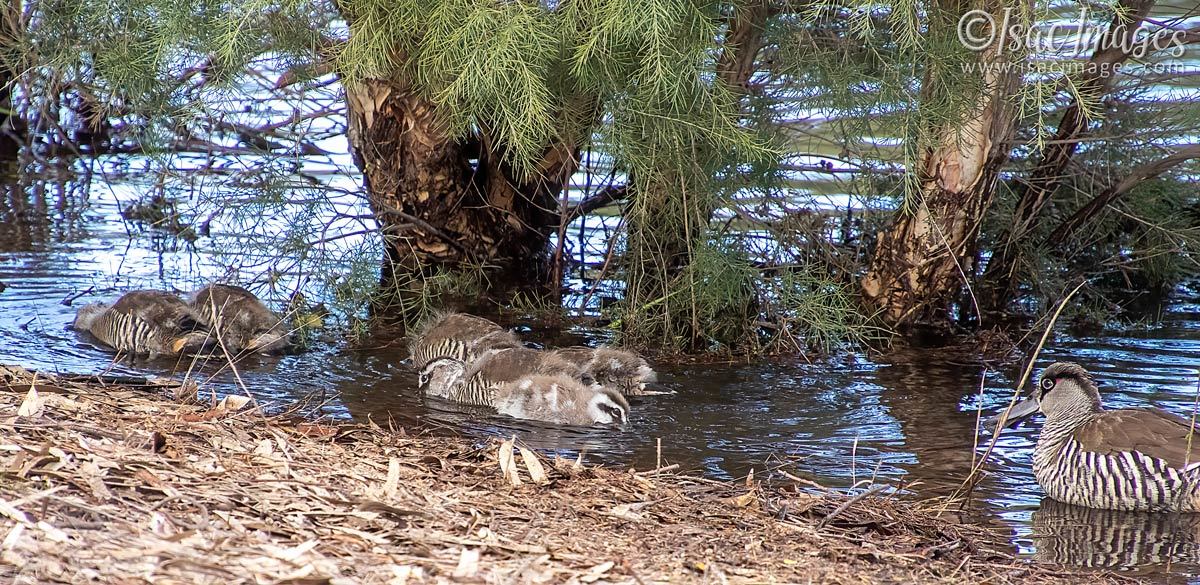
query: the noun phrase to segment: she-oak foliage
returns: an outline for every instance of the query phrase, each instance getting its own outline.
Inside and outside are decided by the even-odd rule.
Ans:
[[[789,71],[784,61],[763,68],[756,56],[760,48],[777,59],[851,41],[869,48],[878,71],[901,72],[859,98],[874,99],[911,91],[913,78],[887,59],[911,54],[919,41],[917,1],[900,0],[889,25],[876,31],[874,5],[811,4],[811,14],[791,13],[792,5],[756,1],[616,0],[540,1],[460,0],[216,1],[200,0],[79,1],[39,0],[31,38],[44,34],[40,58],[108,90],[102,100],[120,111],[141,111],[154,125],[178,125],[199,97],[187,81],[190,68],[203,73],[207,89],[224,79],[233,82],[256,61],[275,60],[282,67],[331,65],[346,86],[387,84],[393,93],[407,90],[436,107],[439,125],[460,144],[481,144],[513,183],[537,183],[547,172],[547,152],[565,149],[578,161],[582,151],[599,152],[612,164],[612,174],[628,193],[623,212],[624,329],[634,337],[697,349],[743,342],[751,333],[761,297],[755,270],[732,269],[754,264],[753,251],[714,222],[714,211],[730,207],[735,192],[782,199],[775,170],[781,153],[777,122],[795,105],[786,102],[814,80],[804,72]],[[816,108],[839,108],[837,96],[818,95],[808,103]],[[744,326],[719,328],[706,321],[730,313]],[[797,260],[775,252],[759,263],[784,266]],[[739,21],[751,28],[751,35],[731,44],[730,38]],[[526,225],[547,243],[550,225]],[[535,205],[552,206],[560,199],[541,196]],[[866,75],[841,87],[863,88]],[[75,40],[51,49],[50,38]],[[828,36],[813,43],[805,29]],[[847,15],[850,28],[839,31],[840,17]],[[370,162],[365,164],[369,192],[372,186]],[[431,281],[426,272],[411,282]],[[894,37],[892,46],[874,39]]]
[[[717,75],[723,33],[740,8],[729,4],[678,1],[482,2],[472,1],[390,2],[346,0],[338,5],[350,25],[349,39],[336,55],[337,67],[348,83],[374,79],[402,80],[413,85],[439,108],[452,134],[493,143],[522,180],[536,179],[543,154],[557,145],[606,153],[631,196],[625,212],[626,331],[645,338],[677,338],[669,324],[698,318],[697,293],[678,294],[699,286],[682,271],[699,248],[712,245],[709,225],[722,173],[733,174],[737,164],[770,162],[778,156],[766,139],[745,128],[738,94]],[[706,343],[693,326],[685,334],[684,344]],[[662,319],[646,318],[656,311]]]
[[[722,80],[717,69],[728,24],[744,8],[733,3],[668,0],[590,0],[555,2],[451,0],[342,0],[335,2],[212,2],[204,0],[150,0],[103,2],[49,0],[38,3],[31,38],[46,43],[37,49],[41,61],[75,73],[107,94],[100,97],[117,112],[145,114],[150,131],[158,124],[178,124],[182,113],[197,106],[198,96],[184,80],[190,68],[203,72],[207,92],[265,59],[276,59],[280,67],[331,65],[346,85],[380,80],[413,91],[435,105],[449,133],[464,142],[485,141],[520,181],[537,180],[545,152],[560,145],[606,154],[616,178],[630,194],[624,214],[627,291],[626,325],[640,323],[639,312],[648,307],[663,307],[669,320],[677,318],[676,299],[688,299],[695,321],[697,293],[678,290],[694,279],[683,277],[690,257],[713,243],[709,223],[723,190],[718,183],[749,169],[769,169],[779,154],[766,135],[747,126],[740,90]],[[77,41],[69,46],[48,44],[65,33]]]
[[[918,0],[783,2],[709,2],[678,0],[339,0],[335,1],[91,0],[35,0],[27,48],[42,65],[69,72],[91,84],[118,115],[145,115],[148,129],[180,123],[202,98],[187,72],[199,71],[209,92],[221,80],[234,82],[249,68],[336,73],[346,87],[384,83],[394,91],[409,91],[436,107],[440,125],[461,144],[479,144],[498,160],[510,183],[531,183],[546,175],[547,152],[567,148],[578,162],[587,151],[611,163],[611,177],[626,191],[618,263],[626,285],[621,321],[625,331],[642,340],[703,349],[747,341],[760,315],[777,313],[784,302],[792,303],[775,324],[799,320],[797,306],[814,315],[813,298],[838,298],[838,314],[850,314],[841,286],[854,288],[863,257],[812,260],[813,254],[775,248],[765,252],[730,232],[721,210],[778,242],[811,240],[812,233],[780,233],[797,204],[796,193],[783,189],[778,163],[785,152],[806,148],[786,127],[798,108],[828,120],[821,139],[835,144],[833,159],[867,162],[848,190],[907,203],[916,186],[916,173],[872,176],[872,163],[913,168],[937,137],[972,115],[980,80],[953,73],[974,57],[956,45],[947,3]],[[734,199],[752,194],[784,214],[753,217]],[[739,19],[755,25],[754,42],[728,42]],[[746,324],[730,331],[705,322],[734,314]],[[738,76],[739,50],[754,52]],[[557,226],[539,225],[546,238]],[[891,149],[881,139],[902,139]],[[864,226],[864,241],[878,226]]]

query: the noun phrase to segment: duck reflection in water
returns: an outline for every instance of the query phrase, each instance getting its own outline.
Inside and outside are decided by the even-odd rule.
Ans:
[[[1200,514],[1154,513],[1107,510],[1081,507],[1043,497],[1040,508],[1032,515],[1032,540],[1035,547],[1034,559],[1039,562],[1098,569],[1122,569],[1170,563],[1184,566],[1177,569],[1200,569]]]

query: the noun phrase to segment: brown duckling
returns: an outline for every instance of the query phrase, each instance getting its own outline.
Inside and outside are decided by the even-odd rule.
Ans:
[[[669,393],[670,392],[652,387],[657,379],[657,374],[649,365],[645,359],[630,351],[603,346],[595,348],[579,346],[556,349],[552,352],[560,358],[575,364],[589,377],[602,386],[614,388],[627,396],[637,396]]]
[[[72,325],[75,330],[87,332],[106,345],[120,352],[151,357],[199,352],[211,347],[214,341],[190,307],[174,294],[152,290],[139,290],[125,293],[112,304],[94,303],[86,305],[79,310]]]
[[[210,284],[192,293],[188,302],[199,319],[213,331],[218,333],[227,350],[235,353],[246,352],[271,353],[283,350],[289,343],[287,327],[277,315],[268,308],[251,292],[241,287],[222,284]]]
[[[427,364],[421,373],[422,384],[427,394],[462,403],[495,408],[499,413],[516,418],[571,425],[624,424],[628,419],[628,403],[620,393],[610,388],[584,384],[572,376],[564,374],[527,374],[508,381],[497,381],[487,376],[491,369],[486,364],[469,371],[462,361],[448,357],[439,357]],[[499,377],[508,368],[498,365],[494,374]],[[500,350],[494,355],[500,355],[518,350]]]
[[[628,420],[629,406],[625,398],[613,388],[587,386],[570,377],[561,375],[530,375],[501,385],[495,389],[494,406],[500,414],[522,419],[543,421],[557,424],[586,426],[598,424],[613,425],[624,425]]]
[[[449,313],[439,312],[430,317],[412,338],[409,347],[414,367],[419,371],[423,370],[429,363],[438,358],[445,357],[456,359],[469,364],[488,351],[524,347],[514,333],[487,319],[463,313]]]
[[[592,384],[578,366],[551,353],[522,347],[489,350],[470,363],[450,357],[437,357],[423,368],[419,377],[420,387],[425,394],[468,404],[491,406],[494,389],[500,385],[531,375],[565,375],[587,385]]]

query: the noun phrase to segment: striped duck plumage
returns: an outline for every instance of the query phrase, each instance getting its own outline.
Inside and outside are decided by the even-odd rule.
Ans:
[[[1200,564],[1200,514],[1152,514],[1140,512],[1089,508],[1062,503],[1050,498],[1043,498],[1038,509],[1032,512],[1030,537],[1034,546],[1033,560],[1043,563],[1100,569],[1116,569],[1173,563]]]
[[[1034,395],[1013,407],[1005,424],[1011,427],[1039,411],[1047,417],[1033,454],[1033,470],[1038,482],[1050,497],[1065,503],[1100,509],[1183,512],[1200,511],[1200,439],[1190,421],[1158,408],[1105,410],[1102,406],[1098,389],[1085,369],[1077,364],[1059,362],[1045,368]]]
[[[289,343],[287,328],[280,318],[248,290],[237,286],[222,284],[210,284],[192,293],[189,298],[189,304],[202,323],[219,334],[222,342],[227,350],[234,353],[248,352],[271,353],[283,350]]]
[[[213,340],[191,308],[173,293],[151,290],[138,290],[125,293],[113,303],[92,303],[80,308],[72,325],[73,329],[87,332],[106,345],[120,352],[153,357],[205,351],[212,345]]]
[[[425,394],[460,403],[494,408],[501,414],[523,419],[570,425],[623,424],[628,420],[628,403],[619,391],[580,381],[582,374],[576,365],[561,359],[551,353],[525,348],[509,348],[489,351],[469,365],[450,357],[439,357],[425,365],[420,376],[420,382]]]
[[[563,359],[578,365],[587,378],[603,386],[616,389],[626,396],[637,396],[670,393],[656,388],[657,374],[649,365],[645,359],[632,352],[603,346],[596,348],[581,346],[574,346],[554,350],[554,354]]]
[[[450,312],[433,314],[413,338],[409,347],[414,367],[421,372],[433,361],[439,358],[450,358],[469,364],[487,352],[493,350],[524,347],[514,333],[487,319],[467,314]]]
[[[628,418],[628,403],[613,380],[623,380],[620,376],[654,376],[646,362],[632,353],[609,349],[573,348],[556,351],[541,351],[525,347],[514,333],[487,319],[462,313],[439,313],[428,320],[409,345],[413,363],[418,370],[421,390],[427,395],[465,404],[495,408],[499,413],[519,418],[563,424],[624,424]],[[642,381],[627,382],[628,387],[644,390]],[[603,385],[594,373],[605,376]]]
[[[452,357],[439,357],[425,366],[419,379],[422,390],[427,394],[460,403],[484,406],[494,406],[495,389],[502,385],[532,375],[561,375],[569,377],[587,386],[592,384],[584,379],[585,375],[577,365],[551,353],[523,347],[490,349],[469,363]]]

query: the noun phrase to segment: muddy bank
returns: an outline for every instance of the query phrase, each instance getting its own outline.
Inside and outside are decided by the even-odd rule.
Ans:
[[[661,470],[612,469],[544,458],[506,444],[412,435],[371,425],[331,426],[265,416],[250,405],[199,400],[194,389],[168,385],[127,385],[36,375],[20,368],[0,366],[0,573],[8,582],[189,583],[656,582],[993,582],[1049,583],[1068,580],[1070,575],[1012,559],[1003,536],[934,517],[929,506],[873,496],[855,499],[788,486],[720,482]]]

